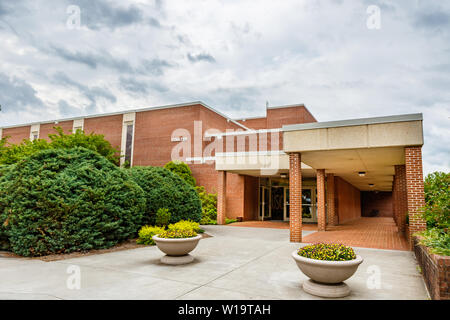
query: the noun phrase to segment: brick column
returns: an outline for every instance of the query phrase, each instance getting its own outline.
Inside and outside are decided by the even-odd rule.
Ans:
[[[334,174],[330,173],[328,174],[327,175],[327,210],[328,224],[331,226],[336,226],[337,224],[335,205],[335,191]]]
[[[290,153],[289,156],[290,163],[289,174],[289,185],[290,191],[289,195],[290,207],[290,242],[302,242],[302,183],[301,160],[301,154],[297,153]]]
[[[395,168],[394,191],[394,208],[395,206],[394,212],[397,225],[399,232],[404,233],[406,229],[406,216],[408,212],[407,192],[406,177],[406,169],[405,165],[396,165]]]
[[[398,221],[397,202],[397,193],[396,178],[395,173],[393,177],[392,190],[392,209],[394,222],[395,222],[397,226],[398,228]]]
[[[325,170],[323,169],[318,169],[316,173],[317,181],[317,209],[318,227],[318,231],[325,231],[326,229],[326,221],[325,198]]]
[[[217,222],[220,226],[221,225],[225,224],[226,212],[226,175],[227,177],[226,171],[219,171],[218,174],[217,196]]]
[[[421,146],[417,147],[405,147],[405,157],[406,179],[407,201],[407,205],[409,216],[409,237],[412,249],[413,243],[412,234],[426,229],[426,223],[421,216],[423,209],[422,209],[425,205],[424,186],[423,175]]]

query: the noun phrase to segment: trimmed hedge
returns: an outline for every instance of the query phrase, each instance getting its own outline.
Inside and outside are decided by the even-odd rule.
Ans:
[[[195,189],[181,178],[167,169],[159,167],[134,167],[130,169],[123,169],[129,173],[131,177],[145,192],[147,200],[146,214],[144,216],[144,224],[154,225],[156,212],[161,208],[165,208],[169,210],[171,214],[170,222],[175,223],[181,220],[191,220],[196,222],[200,222],[202,211],[201,202]]]
[[[11,251],[24,256],[38,256],[56,253],[64,253],[94,249],[107,248],[136,235],[142,223],[145,206],[145,195],[141,188],[129,178],[127,174],[98,153],[81,147],[70,149],[51,149],[40,151],[17,163],[14,170],[7,170],[7,182],[1,182],[0,203],[2,203],[0,224],[9,239]]]

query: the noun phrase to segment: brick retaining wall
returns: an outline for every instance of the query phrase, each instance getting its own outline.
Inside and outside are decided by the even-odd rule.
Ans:
[[[414,237],[414,250],[416,258],[422,270],[422,274],[430,295],[433,300],[450,300],[450,256],[442,256],[430,253],[427,247],[418,244],[419,240],[418,237]]]

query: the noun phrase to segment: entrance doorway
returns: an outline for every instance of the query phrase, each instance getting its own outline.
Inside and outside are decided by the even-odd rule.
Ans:
[[[260,221],[269,220],[274,220],[289,221],[290,214],[289,193],[289,186],[285,185],[274,185],[274,183],[268,179],[267,183],[264,185],[260,185],[259,192],[259,208],[258,217]],[[302,187],[302,221],[306,223],[317,223],[317,188],[313,185],[307,185]]]

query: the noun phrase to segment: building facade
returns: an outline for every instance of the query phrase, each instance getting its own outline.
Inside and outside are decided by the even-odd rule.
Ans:
[[[360,218],[376,216],[393,217],[398,226],[399,232],[406,232],[406,214],[409,213],[409,234],[426,227],[420,216],[420,208],[424,204],[421,148],[423,144],[422,115],[418,114],[327,122],[318,122],[303,104],[268,108],[264,116],[245,119],[231,119],[201,102],[182,104],[45,122],[11,126],[0,128],[0,137],[8,137],[8,143],[19,143],[24,139],[47,139],[57,125],[67,133],[80,129],[88,133],[103,134],[110,143],[121,152],[121,163],[133,166],[162,166],[170,160],[180,160],[188,163],[198,184],[204,186],[208,192],[218,193],[218,222],[223,224],[226,218],[238,218],[244,220],[275,220],[290,221],[291,241],[300,242],[303,223],[317,223],[319,231],[325,231],[328,225],[334,225]]]

